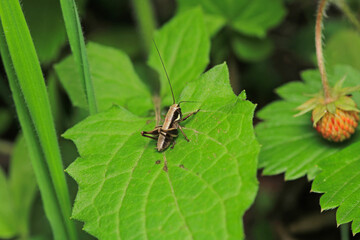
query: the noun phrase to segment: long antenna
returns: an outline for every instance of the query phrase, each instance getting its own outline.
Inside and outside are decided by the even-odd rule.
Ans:
[[[199,103],[199,101],[181,101],[177,104],[181,105],[180,104],[185,102],[190,103]]]
[[[153,42],[155,46],[161,61],[163,67],[166,74],[166,76],[168,80],[172,95],[174,105],[176,103],[172,87],[170,80],[170,79],[166,70],[166,68],[162,59],[161,55],[154,39],[153,38]]]

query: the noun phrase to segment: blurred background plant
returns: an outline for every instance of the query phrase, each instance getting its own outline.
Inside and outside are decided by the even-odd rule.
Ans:
[[[235,94],[246,88],[247,98],[258,105],[258,109],[278,98],[274,92],[275,88],[287,82],[300,79],[300,72],[305,69],[316,67],[314,36],[315,10],[317,6],[317,1],[285,0],[219,1],[182,0],[124,1],[102,0],[76,0],[80,14],[85,40],[117,48],[128,54],[134,63],[136,71],[153,89],[157,88],[154,74],[144,64],[149,52],[153,31],[177,14],[199,4],[203,9],[208,32],[211,37],[211,50],[210,67],[226,61],[229,66],[231,83]],[[43,213],[43,209],[30,166],[26,145],[19,133],[19,127],[3,66],[0,73],[0,163],[2,167],[0,174],[0,239],[51,239],[50,227]],[[245,232],[248,239],[340,239],[340,232],[336,225],[334,212],[320,214],[319,195],[310,192],[311,185],[304,177],[296,181],[284,182],[284,176],[264,177],[259,172],[260,188],[256,201],[245,217]],[[75,123],[87,116],[86,110],[72,106],[55,72],[54,65],[70,53],[59,0],[39,0],[33,1],[23,0],[22,6],[42,67],[45,77],[58,133],[62,133]],[[331,20],[326,22],[325,33],[325,56],[327,65],[346,64],[360,70],[360,30],[351,17],[358,18],[360,11],[360,2],[356,0],[349,0],[347,5],[356,15],[350,15],[339,0],[327,10]],[[66,167],[78,156],[75,147],[67,141],[60,140],[60,146]],[[73,200],[77,189],[76,183],[68,177]],[[82,239],[93,238],[83,232]]]

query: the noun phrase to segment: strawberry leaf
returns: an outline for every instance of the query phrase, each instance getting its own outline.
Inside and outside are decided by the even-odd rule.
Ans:
[[[309,70],[302,73],[303,82],[291,82],[277,89],[277,93],[283,98],[270,104],[258,112],[258,117],[264,121],[256,126],[256,132],[260,143],[263,145],[259,157],[259,167],[264,169],[262,174],[269,175],[273,175],[285,172],[285,177],[287,180],[296,179],[308,174],[308,179],[313,179],[317,173],[317,165],[319,161],[331,155],[352,143],[359,140],[359,134],[355,134],[350,140],[340,144],[331,143],[321,137],[312,127],[311,116],[310,112],[298,117],[292,117],[298,112],[296,108],[308,100],[309,96],[321,91],[321,82],[320,75],[317,70]],[[350,67],[344,66],[337,66],[334,71],[329,73],[329,80],[332,86],[346,75],[346,79],[344,86],[353,86],[357,85],[360,78],[360,73]],[[360,96],[359,92],[353,92],[353,98],[356,103],[360,104]]]
[[[319,164],[319,168],[323,171],[318,175],[316,176],[312,186],[312,191],[325,194],[320,199],[320,203],[322,210],[327,210],[335,208],[338,208],[336,214],[337,224],[342,224],[347,223],[352,221],[352,232],[355,234],[360,232],[360,210],[358,206],[360,201],[360,193],[358,190],[360,187],[360,176],[358,171],[360,163],[360,142],[357,142],[329,157],[322,160]]]
[[[10,238],[15,237],[17,233],[15,217],[12,210],[13,207],[11,203],[12,199],[11,194],[11,192],[8,185],[6,175],[3,169],[1,167],[0,169],[0,194],[1,198],[0,198],[2,203],[0,206],[0,237],[3,238]]]
[[[195,6],[201,6],[206,14],[206,18],[208,23],[218,22],[215,29],[210,23],[209,28],[210,33],[214,34],[214,32],[218,31],[221,25],[224,27],[225,23],[229,25],[234,29],[246,35],[258,37],[262,38],[266,36],[267,30],[277,25],[282,20],[285,15],[285,9],[282,0],[274,0],[270,1],[266,0],[256,0],[248,1],[244,0],[230,1],[224,1],[210,0],[206,1],[202,0],[178,0],[179,8],[180,12]]]
[[[256,169],[256,162],[259,146],[252,131],[252,118],[255,105],[245,100],[245,93],[236,98],[229,84],[227,65],[223,64],[212,69],[200,77],[190,82],[181,94],[181,99],[190,99],[196,103],[184,104],[183,111],[188,112],[192,110],[201,109],[198,113],[182,124],[190,142],[186,142],[181,135],[176,139],[177,143],[174,148],[161,153],[155,151],[156,141],[140,136],[141,130],[151,130],[155,124],[154,118],[139,117],[131,113],[124,108],[115,106],[105,112],[89,117],[65,133],[64,137],[73,140],[77,147],[81,157],[68,167],[67,172],[79,183],[79,190],[74,206],[73,217],[85,222],[84,229],[100,239],[197,239],[204,238],[209,239],[244,238],[241,217],[254,199],[257,190]]]

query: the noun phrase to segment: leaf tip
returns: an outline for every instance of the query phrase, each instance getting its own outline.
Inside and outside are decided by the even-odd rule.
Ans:
[[[62,138],[70,140],[69,139],[71,138],[71,134],[70,130],[72,129],[69,129],[67,130],[63,133],[61,135]]]
[[[244,90],[242,90],[240,94],[238,96],[239,99],[242,100],[246,100],[247,98],[246,91]],[[254,105],[257,106],[257,104]]]

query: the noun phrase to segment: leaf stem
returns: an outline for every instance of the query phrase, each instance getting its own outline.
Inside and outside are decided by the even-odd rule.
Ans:
[[[144,49],[146,53],[146,55],[149,51],[152,43],[153,33],[155,31],[156,27],[156,21],[154,16],[154,12],[150,1],[148,0],[135,0],[131,2],[133,2],[133,6],[139,30],[143,41]]]
[[[324,94],[325,99],[325,103],[331,101],[330,90],[324,61],[323,50],[322,34],[323,24],[323,18],[325,14],[325,11],[328,0],[320,0],[317,12],[316,22],[315,29],[315,41],[316,51],[318,66],[321,76]]]

